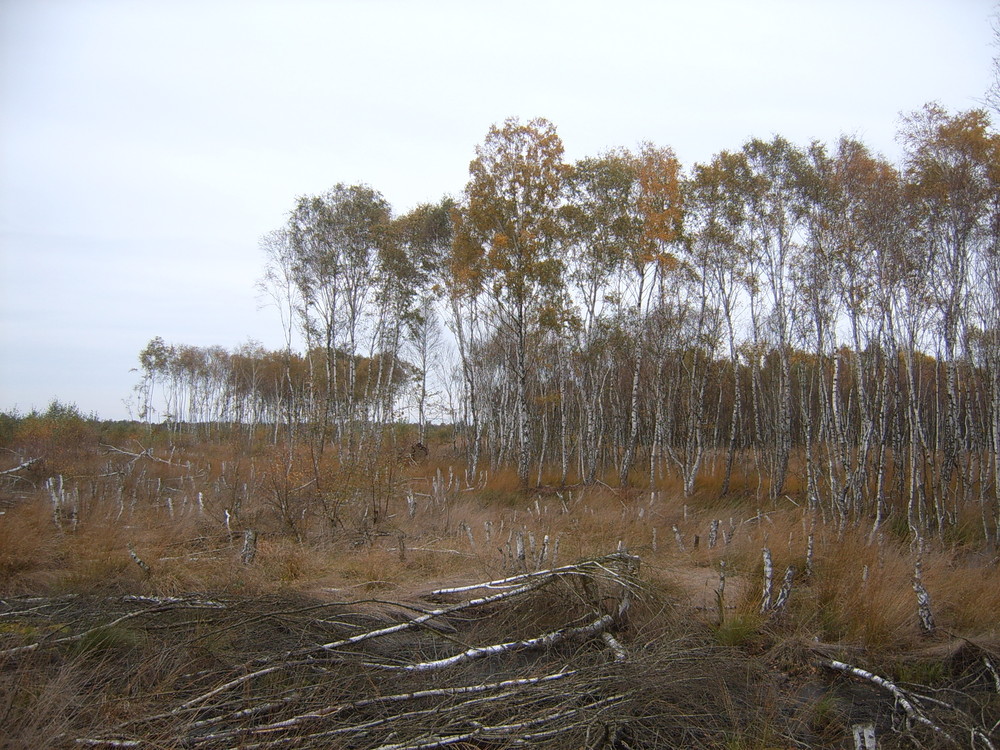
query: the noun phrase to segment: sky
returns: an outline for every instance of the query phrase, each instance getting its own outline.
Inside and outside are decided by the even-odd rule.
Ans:
[[[252,339],[272,349],[284,346],[280,318],[254,287],[265,266],[259,238],[283,225],[298,196],[319,194],[337,183],[365,183],[380,191],[398,214],[446,195],[461,196],[474,152],[491,125],[511,116],[547,118],[557,126],[569,161],[644,142],[672,147],[687,168],[755,137],[783,136],[802,145],[852,135],[895,161],[902,155],[895,139],[901,116],[935,100],[952,112],[979,107],[992,80],[994,0],[618,0],[612,2],[537,0],[0,0],[0,411],[44,409],[53,398],[106,419],[128,418],[140,351],[156,335],[171,343],[233,348]]]

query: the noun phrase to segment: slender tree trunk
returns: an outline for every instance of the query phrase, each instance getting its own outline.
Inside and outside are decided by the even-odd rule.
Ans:
[[[560,422],[560,444],[561,486],[566,486],[568,478],[569,463],[568,440],[568,402],[563,349],[560,345],[558,368],[559,402]]]
[[[628,486],[631,469],[634,462],[638,441],[640,405],[640,383],[641,369],[643,362],[643,352],[642,339],[640,335],[635,357],[630,399],[629,420],[629,429],[625,442],[625,448],[619,471],[619,482],[622,487]]]
[[[530,430],[527,392],[528,391],[526,337],[524,313],[523,309],[518,312],[515,373],[516,383],[517,441],[518,455],[517,464],[518,476],[522,487],[527,487],[529,482],[530,466]]]

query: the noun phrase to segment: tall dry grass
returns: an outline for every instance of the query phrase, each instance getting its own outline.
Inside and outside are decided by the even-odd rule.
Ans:
[[[3,479],[0,491],[0,596],[179,596],[200,593],[251,599],[296,591],[326,601],[384,600],[410,601],[434,586],[492,579],[606,554],[622,546],[640,557],[644,592],[635,607],[644,609],[629,637],[648,644],[671,638],[752,660],[790,643],[802,661],[821,646],[891,670],[931,644],[954,638],[984,643],[1000,643],[1000,566],[975,526],[977,509],[964,509],[971,519],[962,532],[928,542],[922,554],[923,576],[938,628],[930,637],[921,631],[912,581],[917,550],[891,528],[872,541],[869,528],[841,527],[834,519],[807,511],[794,476],[786,494],[772,501],[748,464],[737,465],[727,498],[720,497],[723,462],[712,462],[691,497],[684,497],[679,478],[667,475],[653,490],[596,485],[522,489],[514,471],[499,471],[468,478],[463,465],[442,449],[416,464],[388,449],[356,463],[332,452],[316,463],[303,447],[289,455],[281,446],[186,442],[122,443],[125,454],[94,445],[61,454],[61,491],[57,473]],[[175,671],[196,672],[193,663],[216,658],[208,651],[163,648],[155,639],[134,643],[126,629],[111,648],[89,653],[66,651],[57,665],[27,662],[0,680],[0,713],[20,727],[11,747],[49,746],[69,714],[78,727],[90,720],[72,712],[95,701],[94,680],[114,665],[107,659],[140,650],[149,670],[141,681],[123,685],[113,708],[128,716],[141,693],[169,683]],[[788,565],[798,571],[785,611],[761,613],[764,547],[772,552],[775,594]],[[0,615],[0,649],[28,643],[46,633],[6,626]],[[719,735],[746,724],[749,692],[732,695],[735,714]],[[258,531],[256,555],[248,565],[243,560],[244,531]],[[806,577],[808,537],[812,536],[811,576]],[[44,448],[43,436],[34,435],[31,449]],[[757,718],[774,721],[773,704]],[[769,687],[755,683],[755,695],[768,695]],[[713,522],[719,522],[714,546],[709,542]],[[724,595],[718,596],[722,569],[726,575]],[[767,731],[754,737],[766,747]]]
[[[792,493],[773,502],[757,495],[744,466],[733,477],[734,502],[719,500],[721,462],[699,483],[695,496],[684,498],[676,478],[667,478],[656,491],[612,489],[604,484],[523,491],[512,471],[494,472],[485,484],[468,486],[462,465],[437,456],[422,464],[401,463],[384,469],[378,478],[331,455],[317,469],[302,452],[291,458],[278,448],[191,444],[141,457],[92,450],[85,473],[63,478],[64,506],[56,518],[50,488],[8,481],[6,511],[0,518],[0,592],[7,594],[108,590],[166,594],[195,590],[260,591],[272,587],[300,586],[315,589],[404,590],[432,581],[484,575],[603,554],[622,545],[642,555],[648,574],[711,617],[719,565],[725,561],[728,579],[727,605],[751,612],[759,602],[762,583],[761,548],[771,549],[777,581],[789,564],[799,570],[783,628],[800,630],[826,641],[845,641],[873,649],[903,647],[920,638],[911,583],[915,554],[908,544],[889,533],[872,542],[867,529],[839,528],[832,520],[808,514]],[[923,561],[924,578],[941,628],[978,637],[994,637],[1000,600],[997,562],[972,540],[959,545],[930,547]],[[253,565],[240,564],[244,530],[259,531],[259,548]],[[804,578],[809,533],[814,539],[811,579]],[[708,546],[712,520],[720,522],[716,545]],[[129,556],[130,545],[150,569],[145,571]],[[517,559],[518,538],[523,540],[525,560]]]

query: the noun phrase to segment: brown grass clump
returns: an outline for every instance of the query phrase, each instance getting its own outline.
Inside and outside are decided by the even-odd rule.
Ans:
[[[48,659],[26,659],[16,671],[5,670],[0,676],[0,723],[4,728],[2,746],[11,750],[32,750],[43,747],[58,748],[70,731],[96,729],[96,725],[83,719],[80,707],[89,703],[97,697],[86,686],[93,677],[93,669],[88,670],[84,658],[68,659],[53,667],[46,663]]]
[[[1000,566],[982,556],[955,558],[949,555],[940,555],[935,557],[925,577],[927,586],[931,593],[933,606],[942,626],[957,634],[994,639],[1000,635]]]
[[[825,538],[818,551],[812,588],[815,605],[814,619],[809,624],[818,629],[820,638],[825,641],[858,644],[871,651],[891,650],[912,644],[918,636],[915,596],[910,584],[913,571],[912,563],[897,549],[867,545],[858,533],[844,533],[840,540]],[[802,603],[799,611],[804,615],[809,601]]]
[[[20,587],[29,590],[40,583],[45,573],[59,557],[61,551],[58,536],[53,532],[51,519],[46,508],[38,502],[18,507],[8,506],[0,520],[0,592],[5,593]]]

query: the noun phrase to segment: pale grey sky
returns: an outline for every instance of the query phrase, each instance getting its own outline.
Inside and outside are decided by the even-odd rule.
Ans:
[[[570,160],[645,141],[673,147],[686,167],[756,136],[782,135],[801,144],[852,134],[895,159],[898,116],[935,99],[952,111],[977,107],[991,80],[993,0],[730,0],[592,1],[358,0],[0,0],[0,410],[43,408],[55,397],[107,418],[125,418],[139,352],[154,335],[176,343],[233,347],[251,338],[275,348],[283,343],[276,310],[262,308],[253,284],[262,272],[259,236],[281,225],[298,195],[321,192],[338,182],[364,182],[381,191],[398,212],[463,190],[470,158],[491,124],[510,116],[546,117],[557,126]]]

